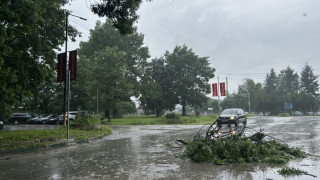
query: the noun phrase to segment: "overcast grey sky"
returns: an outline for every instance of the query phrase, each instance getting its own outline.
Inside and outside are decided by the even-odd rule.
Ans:
[[[145,45],[149,47],[151,58],[160,57],[167,50],[171,52],[176,45],[186,45],[200,56],[209,56],[211,64],[216,70],[216,77],[209,82],[217,82],[217,75],[222,82],[228,76],[230,92],[234,91],[244,78],[251,78],[256,82],[263,82],[267,73],[273,68],[278,72],[289,66],[300,73],[306,62],[314,68],[315,73],[320,74],[320,1],[316,0],[205,0],[154,0],[150,2],[144,2],[138,12],[140,17],[137,24],[138,32],[145,35]],[[70,43],[70,50],[78,47],[79,41],[88,41],[89,30],[94,28],[96,20],[103,20],[89,10],[90,0],[77,0],[66,8],[74,12],[74,14],[88,18],[87,22],[82,21],[75,18],[70,18],[70,23],[75,26],[83,33],[83,37],[75,43]]]

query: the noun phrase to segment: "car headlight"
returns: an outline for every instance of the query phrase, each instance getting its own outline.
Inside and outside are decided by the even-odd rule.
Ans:
[[[234,116],[231,116],[230,119],[233,120],[234,118]]]

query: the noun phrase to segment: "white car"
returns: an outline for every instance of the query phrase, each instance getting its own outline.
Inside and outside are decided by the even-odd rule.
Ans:
[[[4,125],[3,121],[0,121],[0,130],[3,129]]]
[[[78,111],[69,111],[69,120],[73,121],[74,120],[75,120],[78,113]],[[63,114],[59,116],[59,121],[63,121],[63,118],[64,114]],[[66,113],[67,117],[66,115],[66,121],[68,117],[67,111]]]

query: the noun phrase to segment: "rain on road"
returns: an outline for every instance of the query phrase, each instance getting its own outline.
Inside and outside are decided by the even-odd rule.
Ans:
[[[282,166],[272,166],[264,164],[253,164],[215,165],[207,163],[195,163],[188,159],[178,157],[183,150],[180,145],[176,144],[176,139],[190,140],[193,134],[197,132],[202,126],[188,125],[149,125],[145,126],[111,126],[113,134],[99,140],[86,144],[23,154],[0,156],[0,179],[50,179],[54,180],[59,179],[216,179],[218,180],[241,179],[315,179],[320,178],[320,157],[309,157],[305,159],[291,161],[288,166],[298,168],[318,177],[316,178],[304,175],[300,176],[286,177],[280,176],[277,172]],[[319,154],[320,134],[319,136],[320,124],[320,117],[314,116],[284,117],[286,118],[274,117],[265,117],[261,116],[248,119],[248,127],[258,130],[262,128],[264,132],[285,142],[291,146],[298,147],[310,154]]]

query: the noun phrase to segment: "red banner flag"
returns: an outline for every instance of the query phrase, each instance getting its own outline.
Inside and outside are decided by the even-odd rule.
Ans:
[[[66,53],[60,53],[62,54],[58,54],[58,58],[57,71],[57,82],[63,82],[65,81],[66,73]]]
[[[76,80],[77,68],[77,50],[73,50],[75,51],[70,51],[69,54],[69,67],[70,77],[70,81]]]
[[[211,95],[216,96],[218,96],[218,89],[217,91],[218,87],[217,89],[217,83],[213,83],[212,86],[212,90],[213,94]]]
[[[226,96],[225,89],[225,83],[223,82],[221,83],[220,84],[220,95],[222,96]]]

